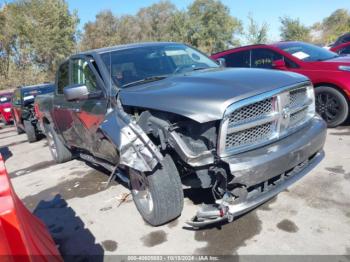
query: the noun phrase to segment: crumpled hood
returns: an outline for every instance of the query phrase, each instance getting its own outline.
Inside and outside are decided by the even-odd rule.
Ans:
[[[120,91],[120,96],[122,104],[128,106],[133,106],[169,112],[184,116],[202,123],[222,119],[226,108],[233,103],[243,99],[279,88],[303,82],[309,80],[305,77],[298,74],[273,70],[236,68],[221,68],[217,69],[211,69],[193,72],[183,75],[174,76],[158,81],[127,88]]]

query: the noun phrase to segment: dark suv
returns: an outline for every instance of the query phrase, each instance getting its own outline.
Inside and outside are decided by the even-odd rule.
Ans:
[[[37,119],[34,108],[34,101],[36,96],[43,94],[52,93],[54,90],[54,84],[48,83],[30,86],[25,86],[19,87],[14,91],[12,99],[12,113],[15,125],[17,129],[18,134],[25,132],[27,135],[29,142],[34,142],[38,140],[38,135],[42,133],[37,123]]]

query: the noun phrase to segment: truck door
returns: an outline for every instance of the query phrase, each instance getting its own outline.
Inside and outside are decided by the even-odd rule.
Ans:
[[[81,57],[71,59],[71,85],[83,84],[87,87],[90,93],[99,93],[103,94],[100,96],[74,102],[70,102],[70,109],[74,124],[74,131],[76,139],[75,146],[88,151],[94,154],[96,150],[96,146],[99,141],[97,130],[104,119],[107,109],[107,101],[106,97],[103,93],[102,81],[99,77],[98,73],[89,60],[89,58],[79,58]]]
[[[69,60],[60,65],[57,75],[56,84],[56,92],[54,96],[53,105],[53,109],[52,114],[55,124],[54,126],[58,129],[58,132],[69,146],[75,146],[77,137],[76,138],[76,133],[74,130],[74,124],[73,117],[71,111],[72,103],[66,101],[64,97],[63,90],[65,87],[70,85],[69,68]]]

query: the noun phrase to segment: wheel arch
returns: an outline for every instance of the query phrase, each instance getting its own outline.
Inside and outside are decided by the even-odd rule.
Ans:
[[[341,93],[342,93],[342,94],[345,98],[346,99],[348,104],[350,105],[350,100],[349,95],[345,92],[343,88],[342,88],[337,85],[331,83],[325,82],[314,83],[314,88],[317,89],[318,87],[325,86],[334,88]]]

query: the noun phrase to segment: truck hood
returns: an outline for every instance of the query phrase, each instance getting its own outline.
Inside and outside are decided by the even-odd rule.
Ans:
[[[273,70],[236,68],[220,68],[216,69],[210,69],[188,73],[183,75],[175,75],[159,81],[135,86],[120,90],[120,98],[123,105],[163,111],[178,114],[202,123],[222,119],[225,111],[228,106],[240,100],[279,88],[296,84],[309,80],[305,77],[298,74]]]

